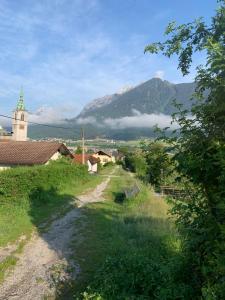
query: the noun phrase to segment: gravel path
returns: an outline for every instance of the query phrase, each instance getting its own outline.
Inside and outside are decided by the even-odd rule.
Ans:
[[[81,214],[80,207],[88,203],[102,201],[102,194],[106,187],[110,179],[109,176],[105,181],[100,184],[92,191],[78,197],[75,200],[76,207],[68,212],[66,215],[52,223],[48,231],[44,234],[34,235],[24,248],[23,253],[17,257],[19,257],[19,261],[11,274],[7,276],[4,282],[0,287],[0,300],[40,300],[47,296],[54,298],[57,284],[66,280],[72,277],[74,278],[79,271],[79,266],[75,264],[75,262],[70,260],[72,252],[70,248],[70,244],[72,240],[77,239],[79,242],[79,236],[76,232],[76,226],[73,224],[80,218]]]

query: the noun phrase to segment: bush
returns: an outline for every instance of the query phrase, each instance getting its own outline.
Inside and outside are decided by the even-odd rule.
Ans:
[[[114,163],[112,162],[108,162],[104,164],[104,167],[113,166],[114,166]]]
[[[50,165],[30,167],[20,167],[0,172],[0,232],[0,246],[3,246],[10,242],[15,241],[21,234],[28,236],[34,228],[49,219],[53,213],[62,213],[67,210],[73,198],[74,192],[81,189],[85,182],[88,182],[94,178],[88,174],[86,167],[79,165],[72,164],[68,161],[63,159],[59,161],[48,164]]]
[[[173,262],[160,261],[158,257],[151,256],[151,254],[147,255],[140,251],[135,253],[128,253],[118,252],[113,256],[107,258],[101,269],[98,270],[93,282],[82,295],[82,300],[91,299],[99,300],[104,299],[118,300],[123,299],[135,300],[138,299],[143,300],[151,299],[166,300],[195,299],[192,288],[180,280],[176,275],[181,267],[181,263],[174,260]]]
[[[58,189],[69,182],[71,182],[75,179],[84,182],[88,177],[87,171],[84,166],[72,164],[68,162],[63,160],[64,161],[53,162],[48,165],[43,166],[27,167],[20,167],[4,171],[0,173],[0,184],[1,188],[0,195],[0,203],[19,202],[19,203],[29,196],[31,192],[36,191],[37,198],[37,202],[42,201],[38,195],[38,191],[43,190],[50,190],[51,188]]]

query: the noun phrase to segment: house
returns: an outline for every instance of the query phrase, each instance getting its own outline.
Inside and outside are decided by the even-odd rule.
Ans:
[[[115,157],[111,155],[110,154],[105,152],[101,150],[97,152],[92,155],[93,157],[98,158],[99,158],[101,165],[105,165],[105,164],[110,162],[115,163]]]
[[[101,161],[97,158],[96,158],[89,154],[85,154],[84,157],[84,162],[88,167],[88,172],[93,173],[97,173],[98,169],[98,163]],[[82,164],[83,163],[83,159],[82,154],[75,154],[73,155],[74,159],[73,158],[74,163]]]
[[[51,160],[56,160],[63,156],[69,156],[72,160],[73,156],[66,146],[62,143],[52,142],[43,142],[23,141],[19,142],[19,141],[10,141],[6,142],[0,142],[0,169],[6,169],[11,167],[20,166],[47,165]]]

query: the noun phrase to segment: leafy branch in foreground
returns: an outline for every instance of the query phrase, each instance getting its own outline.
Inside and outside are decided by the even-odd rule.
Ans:
[[[223,0],[220,5],[209,26],[201,18],[189,24],[178,25],[174,22],[169,24],[165,32],[168,39],[164,42],[159,42],[148,45],[144,52],[156,53],[160,52],[170,58],[173,54],[178,55],[178,67],[184,75],[188,74],[192,63],[194,53],[199,52],[206,55],[206,64],[197,68],[195,102],[190,111],[180,111],[174,115],[174,119],[179,125],[179,135],[175,136],[171,141],[174,147],[177,172],[190,180],[195,187],[196,193],[191,200],[184,199],[174,203],[173,213],[177,215],[178,224],[185,236],[184,249],[187,259],[187,271],[196,291],[196,299],[224,299],[225,291],[225,177],[225,1]]]

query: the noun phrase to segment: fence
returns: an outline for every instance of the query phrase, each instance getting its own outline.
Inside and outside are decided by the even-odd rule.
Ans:
[[[176,188],[178,187],[164,186],[160,186],[160,192],[162,196],[166,195],[167,196],[172,196],[174,198],[179,198],[183,196],[187,197],[187,192],[181,189]]]

